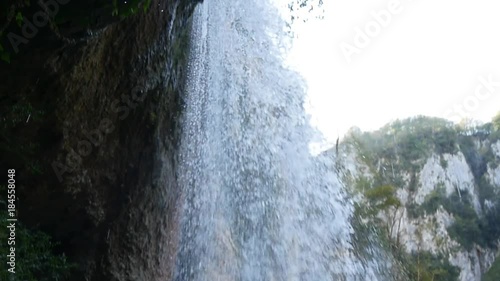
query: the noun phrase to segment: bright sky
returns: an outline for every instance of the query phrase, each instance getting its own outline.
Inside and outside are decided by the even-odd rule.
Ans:
[[[338,134],[342,135],[348,128],[355,125],[364,130],[374,130],[397,118],[403,118],[419,114],[442,117],[453,120],[468,116],[480,121],[490,121],[493,115],[500,110],[500,6],[500,0],[443,0],[439,1],[423,0],[324,0],[325,19],[309,21],[296,27],[298,36],[290,57],[291,63],[297,67],[308,82],[309,110],[313,118],[313,124],[319,128],[330,142],[334,142]],[[376,22],[374,14],[381,15],[379,20],[384,26]]]

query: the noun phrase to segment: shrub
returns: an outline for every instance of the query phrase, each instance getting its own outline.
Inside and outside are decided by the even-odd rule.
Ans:
[[[496,281],[500,280],[500,258],[497,258],[491,267],[484,275],[482,278],[482,281]]]
[[[468,219],[460,217],[456,217],[454,223],[447,229],[450,237],[456,241],[466,249],[469,251],[472,250],[475,243],[479,244],[483,244],[481,237],[481,231],[479,227],[477,219]]]
[[[58,243],[54,243],[48,235],[42,232],[26,228],[19,220],[16,225],[15,255],[16,253],[15,280],[32,281],[62,281],[67,279],[71,271],[76,265],[69,263],[64,254],[55,254],[55,248]],[[8,235],[7,231],[0,231],[0,251],[4,258],[3,262],[5,267],[6,266],[4,253],[8,253],[10,246],[6,243]],[[5,222],[7,218],[6,209],[7,209],[6,202],[0,198],[0,207],[2,211],[0,214],[0,221]],[[12,274],[4,267],[0,273],[0,280],[11,280]],[[4,186],[0,186],[1,195],[8,194]]]
[[[459,268],[454,266],[450,264],[448,260],[442,256],[435,256],[428,252],[420,251],[410,255],[406,258],[406,262],[409,273],[410,280],[421,281],[454,281],[458,280],[460,272]]]

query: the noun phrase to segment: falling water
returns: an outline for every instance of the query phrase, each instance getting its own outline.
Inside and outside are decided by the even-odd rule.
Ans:
[[[179,250],[176,262],[175,280],[311,280],[377,280],[370,269],[355,259],[350,246],[351,227],[349,221],[353,208],[344,195],[342,186],[327,157],[311,156],[308,146],[315,134],[304,111],[305,87],[300,75],[284,67],[282,56],[285,43],[283,24],[274,7],[265,0],[210,0],[197,7],[193,20],[187,92],[180,153],[179,181],[183,189],[183,201]]]

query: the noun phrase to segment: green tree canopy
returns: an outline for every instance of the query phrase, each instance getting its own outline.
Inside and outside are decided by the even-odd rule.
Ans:
[[[500,130],[500,111],[493,117],[492,122],[495,130]]]
[[[386,210],[392,207],[397,208],[401,206],[401,202],[395,195],[395,188],[390,185],[384,185],[370,189],[365,192],[365,195],[369,202],[371,206],[375,211]]]

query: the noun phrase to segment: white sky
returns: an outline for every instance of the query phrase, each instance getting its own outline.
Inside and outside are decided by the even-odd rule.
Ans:
[[[309,111],[313,118],[313,124],[319,128],[329,141],[333,141],[354,124],[364,130],[374,130],[397,118],[403,118],[419,114],[442,117],[456,118],[459,114],[452,115],[447,111],[465,103],[469,107],[463,111],[476,120],[490,121],[492,116],[500,110],[500,85],[494,87],[490,94],[484,87],[479,90],[480,99],[475,96],[475,89],[481,84],[479,76],[500,82],[500,0],[443,0],[439,1],[423,0],[393,0],[401,6],[399,14],[394,14],[386,27],[381,27],[379,34],[373,36],[367,46],[359,49],[359,54],[353,54],[349,64],[339,45],[344,42],[355,47],[356,28],[363,30],[374,18],[371,13],[386,10],[391,0],[325,0],[325,20],[311,20],[295,27],[298,35],[289,59],[308,81],[310,104]]]

